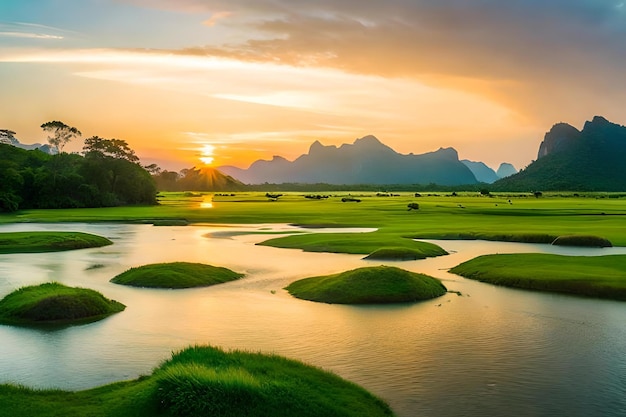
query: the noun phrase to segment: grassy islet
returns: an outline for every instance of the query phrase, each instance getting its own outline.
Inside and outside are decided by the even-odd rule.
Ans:
[[[22,325],[47,324],[69,324],[95,321],[124,310],[125,306],[119,302],[105,298],[102,294],[90,289],[68,287],[59,283],[54,282],[33,286],[23,287],[9,294],[0,301],[0,323]]]
[[[235,280],[240,278],[244,275],[235,272],[226,268],[197,263],[181,262],[174,262],[172,263],[160,263],[141,266],[132,268],[114,277],[111,282],[118,284],[139,287],[178,289],[209,286]]]
[[[286,288],[289,293],[298,298],[312,301],[342,304],[378,304],[411,302],[436,298],[446,293],[446,287],[438,280],[432,277],[389,266],[376,266],[359,268],[341,273],[325,276],[306,278],[292,283]]]
[[[572,294],[583,296],[621,300],[626,300],[626,255],[588,256],[568,256],[548,254],[495,254],[480,256],[452,268],[450,272],[472,279],[497,285],[524,289]]]

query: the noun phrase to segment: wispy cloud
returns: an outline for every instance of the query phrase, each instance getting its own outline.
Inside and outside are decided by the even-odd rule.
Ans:
[[[24,38],[35,39],[64,39],[63,36],[44,34],[37,33],[17,32],[4,31],[0,31],[0,37]]]
[[[0,22],[0,37],[46,40],[60,40],[65,39],[68,34],[77,34],[75,32],[45,25],[23,22]]]

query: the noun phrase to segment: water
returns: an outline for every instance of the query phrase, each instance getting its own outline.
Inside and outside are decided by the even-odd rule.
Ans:
[[[211,344],[227,348],[277,353],[325,368],[361,385],[387,401],[399,416],[552,416],[625,416],[626,408],[626,303],[501,288],[451,275],[446,269],[483,253],[543,252],[590,256],[626,252],[626,248],[596,249],[564,248],[541,245],[472,241],[433,241],[452,253],[448,256],[410,262],[386,263],[439,277],[450,290],[461,291],[462,296],[451,294],[426,302],[388,306],[346,306],[315,303],[292,298],[282,288],[299,278],[332,273],[381,262],[361,260],[361,256],[304,252],[253,245],[269,236],[240,234],[248,230],[290,232],[297,228],[281,225],[162,227],[110,224],[17,224],[0,226],[0,231],[35,230],[75,230],[99,234],[114,240],[114,246],[59,253],[0,255],[0,298],[19,287],[54,280],[70,285],[92,288],[127,305],[126,311],[95,323],[55,330],[40,330],[0,325],[0,380],[39,388],[84,389],[149,373],[174,351],[192,344]],[[180,290],[138,289],[111,284],[108,280],[132,266],[169,261],[202,262],[226,267],[247,274],[244,279],[208,288]]]

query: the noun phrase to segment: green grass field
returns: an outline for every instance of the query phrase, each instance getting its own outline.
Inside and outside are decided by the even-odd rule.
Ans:
[[[110,281],[117,284],[139,287],[162,288],[176,289],[209,286],[234,280],[241,278],[243,275],[230,270],[226,268],[196,263],[182,262],[175,262],[171,263],[163,263],[147,265],[132,268],[111,279]]]
[[[329,199],[313,200],[304,198],[305,193],[287,193],[277,201],[270,201],[261,193],[240,193],[233,196],[213,196],[209,193],[187,196],[183,193],[163,193],[158,206],[124,207],[89,209],[45,210],[30,210],[0,215],[0,223],[25,222],[92,222],[107,221],[149,223],[177,220],[181,222],[221,224],[236,223],[289,223],[307,225],[370,227],[378,228],[380,233],[388,233],[400,236],[426,238],[479,238],[496,240],[505,238],[524,241],[539,236],[553,238],[563,235],[593,235],[607,239],[615,246],[626,246],[626,233],[622,232],[626,211],[626,198],[616,194],[588,194],[584,196],[545,193],[541,198],[520,194],[504,194],[487,197],[474,193],[461,193],[457,196],[450,196],[443,193],[414,197],[412,193],[402,193],[397,197],[376,197],[376,193],[352,192],[362,203],[342,203],[340,199],[349,193],[325,193],[331,195]],[[407,203],[419,202],[419,210],[407,210]]]
[[[365,267],[326,276],[306,278],[292,283],[285,288],[295,297],[307,300],[327,303],[348,304],[379,304],[411,302],[435,298],[445,294],[447,290],[441,282],[433,277],[404,270],[399,268],[386,266],[379,266],[375,267]]]
[[[615,255],[591,257],[577,256],[566,256],[547,254],[495,254],[481,256],[461,264],[451,269],[450,272],[469,278],[497,285],[517,288],[573,294],[584,296],[622,300],[626,300],[626,255]]]
[[[394,415],[388,405],[362,388],[333,374],[305,364],[278,356],[238,351],[226,352],[218,348],[194,346],[174,354],[171,359],[163,363],[150,375],[131,381],[116,383],[89,390],[74,392],[55,390],[33,390],[12,385],[0,385],[0,417],[55,417],[128,417],[177,416],[266,417],[369,416],[373,417]]]
[[[95,235],[79,232],[57,232],[37,231],[35,232],[16,232],[0,233],[0,254],[17,253],[33,253],[63,251],[111,245],[113,242],[103,237]]]
[[[0,301],[0,323],[22,325],[45,324],[69,324],[89,322],[95,321],[124,310],[125,306],[119,302],[105,298],[102,294],[90,289],[68,287],[58,283],[46,283],[36,286],[23,287],[9,294]]]

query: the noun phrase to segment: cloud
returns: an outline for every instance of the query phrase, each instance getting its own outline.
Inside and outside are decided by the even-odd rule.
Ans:
[[[34,33],[18,32],[0,31],[0,37],[26,38],[33,39],[64,39],[64,36],[53,35]]]
[[[76,32],[69,31],[54,27],[39,24],[20,22],[0,22],[0,37],[46,40],[60,40],[65,39],[66,34],[74,33]]]
[[[610,0],[430,0],[389,0],[384,2],[348,0],[180,0],[175,2],[162,0],[138,0],[145,6],[174,7],[208,13],[231,13],[227,23],[233,28],[248,30],[249,38],[246,42],[189,48],[180,52],[187,54],[204,54],[260,62],[276,62],[299,66],[320,66],[340,69],[346,72],[394,77],[413,77],[434,85],[444,85],[484,94],[516,110],[523,115],[544,122],[564,114],[587,118],[590,112],[610,111],[626,98],[626,16],[620,1]]]
[[[231,12],[223,11],[221,12],[216,12],[212,14],[210,18],[204,21],[203,24],[210,27],[215,25],[218,21],[226,18],[230,16],[231,16]]]

